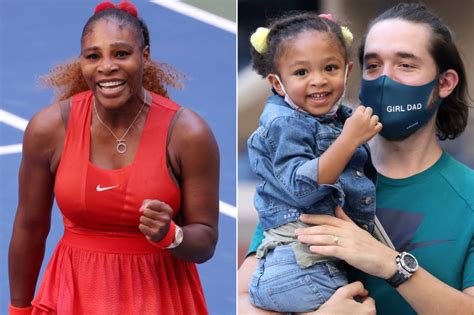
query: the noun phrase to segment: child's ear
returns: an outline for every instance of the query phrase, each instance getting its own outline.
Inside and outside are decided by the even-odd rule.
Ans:
[[[273,87],[278,94],[283,97],[285,96],[285,92],[283,90],[282,86],[280,82],[277,78],[275,74],[269,74],[267,77],[267,79]]]
[[[151,58],[150,60],[150,48],[147,44],[143,50],[143,55],[146,62],[150,62]]]
[[[348,65],[348,69],[347,76],[346,80],[349,76],[349,74],[350,74],[353,67],[353,62],[349,62]]]

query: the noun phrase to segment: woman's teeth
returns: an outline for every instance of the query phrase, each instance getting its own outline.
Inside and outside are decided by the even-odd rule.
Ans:
[[[102,88],[114,88],[122,85],[125,84],[125,81],[111,81],[109,82],[104,82],[98,83],[98,86]]]

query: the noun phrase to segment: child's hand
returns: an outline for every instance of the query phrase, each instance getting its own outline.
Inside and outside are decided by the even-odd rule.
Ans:
[[[345,137],[349,141],[355,144],[356,148],[363,144],[367,142],[378,133],[382,129],[382,125],[379,121],[379,117],[376,115],[372,115],[373,111],[372,108],[363,106],[361,105],[353,112],[352,116],[347,119],[344,125],[341,136]]]

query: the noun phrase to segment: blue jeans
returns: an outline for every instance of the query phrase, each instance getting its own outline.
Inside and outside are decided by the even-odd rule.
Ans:
[[[318,309],[321,305],[327,301],[338,288],[347,284],[346,272],[341,269],[343,262],[338,260],[334,261],[324,261],[303,269],[297,263],[291,246],[280,246],[268,253],[265,257],[261,259],[249,285],[249,292],[251,303],[260,308],[280,312],[309,312]]]

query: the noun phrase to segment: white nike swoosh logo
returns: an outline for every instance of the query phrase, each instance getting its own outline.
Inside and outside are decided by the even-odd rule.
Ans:
[[[96,188],[96,191],[100,192],[108,190],[119,187],[119,185],[114,186],[102,187],[101,187],[99,183]]]

